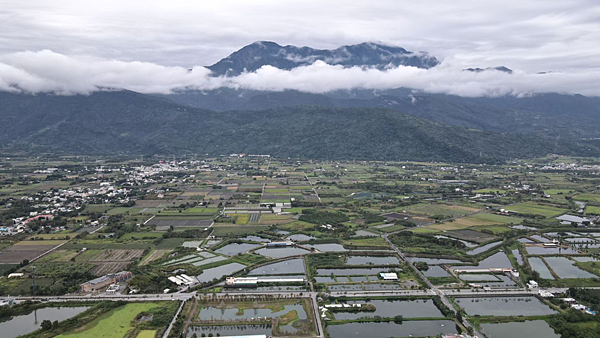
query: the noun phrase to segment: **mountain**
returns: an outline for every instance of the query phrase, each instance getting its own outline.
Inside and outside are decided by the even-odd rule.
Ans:
[[[388,109],[376,108],[331,108],[312,106],[300,106],[252,111],[215,112],[176,104],[164,99],[127,91],[110,92],[97,92],[87,96],[82,95],[66,96],[0,93],[0,117],[3,122],[0,126],[0,147],[6,151],[71,153],[82,154],[205,154],[254,153],[285,157],[344,159],[451,161],[458,162],[496,162],[518,157],[522,158],[546,155],[550,153],[589,156],[597,155],[597,146],[582,141],[552,140],[537,136],[474,130],[446,125]]]
[[[476,73],[487,71],[500,71],[510,74],[514,73],[512,72],[514,71],[504,66],[499,66],[495,67],[489,67],[484,69],[482,68],[468,68],[463,70],[465,71],[478,72]]]
[[[445,124],[490,131],[535,134],[546,137],[568,137],[572,138],[597,137],[600,133],[600,98],[577,95],[543,94],[527,97],[508,96],[493,98],[484,97],[473,98],[439,94],[428,94],[405,88],[382,90],[357,89],[348,91],[342,90],[320,94],[316,94],[290,90],[277,92],[223,88],[207,91],[181,91],[164,97],[181,104],[217,111],[238,110],[257,110],[305,105],[346,108],[365,107],[387,108]]]
[[[288,70],[298,67],[312,64],[319,60],[331,65],[341,65],[345,67],[357,66],[384,69],[396,67],[401,65],[422,68],[430,68],[439,64],[438,60],[424,52],[412,53],[403,48],[373,43],[363,43],[355,45],[343,46],[333,50],[324,50],[305,47],[298,47],[290,45],[282,46],[274,42],[260,41],[246,46],[207,68],[211,70],[215,76],[236,76],[245,71],[254,72],[263,66],[268,65],[281,69]]]

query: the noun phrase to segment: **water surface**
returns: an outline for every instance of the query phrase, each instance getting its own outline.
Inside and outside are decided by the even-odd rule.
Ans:
[[[529,316],[553,314],[557,312],[552,309],[541,301],[534,297],[478,297],[474,298],[456,298],[457,304],[465,309],[469,315],[477,315],[504,316],[517,315]]]
[[[89,308],[89,307],[48,307],[34,310],[28,314],[5,318],[0,321],[0,336],[3,338],[12,338],[27,334],[39,329],[42,321],[45,320],[49,320],[52,322],[58,320],[59,322],[75,316]]]

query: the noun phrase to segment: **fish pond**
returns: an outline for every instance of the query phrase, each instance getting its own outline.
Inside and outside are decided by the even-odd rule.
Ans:
[[[372,338],[403,337],[415,336],[416,337],[433,336],[444,333],[457,333],[456,322],[449,320],[420,320],[418,321],[405,321],[401,324],[397,324],[393,322],[370,322],[362,323],[354,322],[327,326],[327,330],[331,338],[366,337]]]
[[[394,256],[350,256],[346,259],[345,265],[397,265],[401,263],[398,258]]]
[[[262,248],[255,251],[257,253],[261,255],[273,258],[281,258],[294,256],[303,255],[310,253],[310,251],[301,248],[293,247],[277,247],[275,248]]]
[[[532,320],[534,321],[499,323],[484,323],[480,324],[483,333],[484,333],[490,337],[516,337],[539,338],[558,338],[561,336],[556,334],[546,321],[542,320]]]
[[[256,244],[244,243],[230,243],[214,251],[217,253],[226,255],[231,256],[237,255],[237,254],[246,252],[255,248],[259,247],[261,245]]]
[[[477,297],[471,298],[468,297],[464,298],[456,298],[456,303],[463,308],[469,315],[496,316],[528,316],[547,315],[556,313],[557,312],[535,297]]]
[[[200,283],[203,283],[211,281],[216,278],[219,279],[225,275],[229,275],[242,269],[246,266],[239,263],[230,263],[225,265],[224,265],[204,270],[200,275],[196,276]]]
[[[381,300],[359,301],[349,301],[348,304],[373,304],[376,309],[374,312],[343,312],[335,311],[334,316],[336,320],[351,320],[366,317],[372,317],[377,316],[386,317],[390,317],[390,314],[397,315],[401,315],[405,318],[426,318],[444,317],[431,299],[420,299],[418,300]]]
[[[581,269],[574,265],[574,262],[564,257],[547,257],[543,259],[545,259],[548,264],[558,277],[562,279],[571,278],[593,278],[597,276],[586,271]]]
[[[299,258],[297,259],[293,259],[266,265],[257,268],[250,271],[247,275],[269,275],[290,274],[299,273],[303,274],[306,273],[304,264],[303,259]]]
[[[56,321],[62,321],[77,315],[88,309],[90,307],[47,307],[35,310],[27,314],[0,319],[0,336],[4,338],[12,338],[27,334],[36,330],[40,329],[41,322],[45,320]]]

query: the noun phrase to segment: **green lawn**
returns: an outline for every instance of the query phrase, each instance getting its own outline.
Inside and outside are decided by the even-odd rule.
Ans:
[[[111,311],[103,315],[81,328],[79,328],[69,333],[60,335],[56,337],[97,338],[123,338],[127,332],[132,329],[131,322],[140,312],[148,311],[160,305],[157,303],[151,303],[131,303]]]

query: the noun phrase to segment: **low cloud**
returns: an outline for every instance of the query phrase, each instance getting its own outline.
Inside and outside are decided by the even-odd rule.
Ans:
[[[463,71],[461,65],[453,65],[451,61],[444,61],[441,65],[427,70],[413,67],[400,67],[383,71],[358,67],[348,68],[329,65],[319,61],[311,65],[290,70],[282,70],[269,66],[265,66],[253,73],[245,73],[235,77],[212,77],[209,70],[201,66],[190,68],[171,66],[164,66],[148,62],[128,62],[84,56],[69,56],[47,50],[36,52],[22,52],[0,55],[0,91],[29,93],[52,92],[63,95],[84,94],[106,89],[125,89],[143,93],[170,93],[175,90],[186,89],[208,90],[223,87],[278,91],[289,89],[318,93],[341,89],[365,88],[380,89],[405,87],[432,93],[440,93],[471,97],[512,95],[523,96],[539,93],[554,92],[595,96],[600,93],[599,70],[594,68],[573,71],[541,74],[530,74],[517,69],[510,75],[499,71],[471,72]]]

